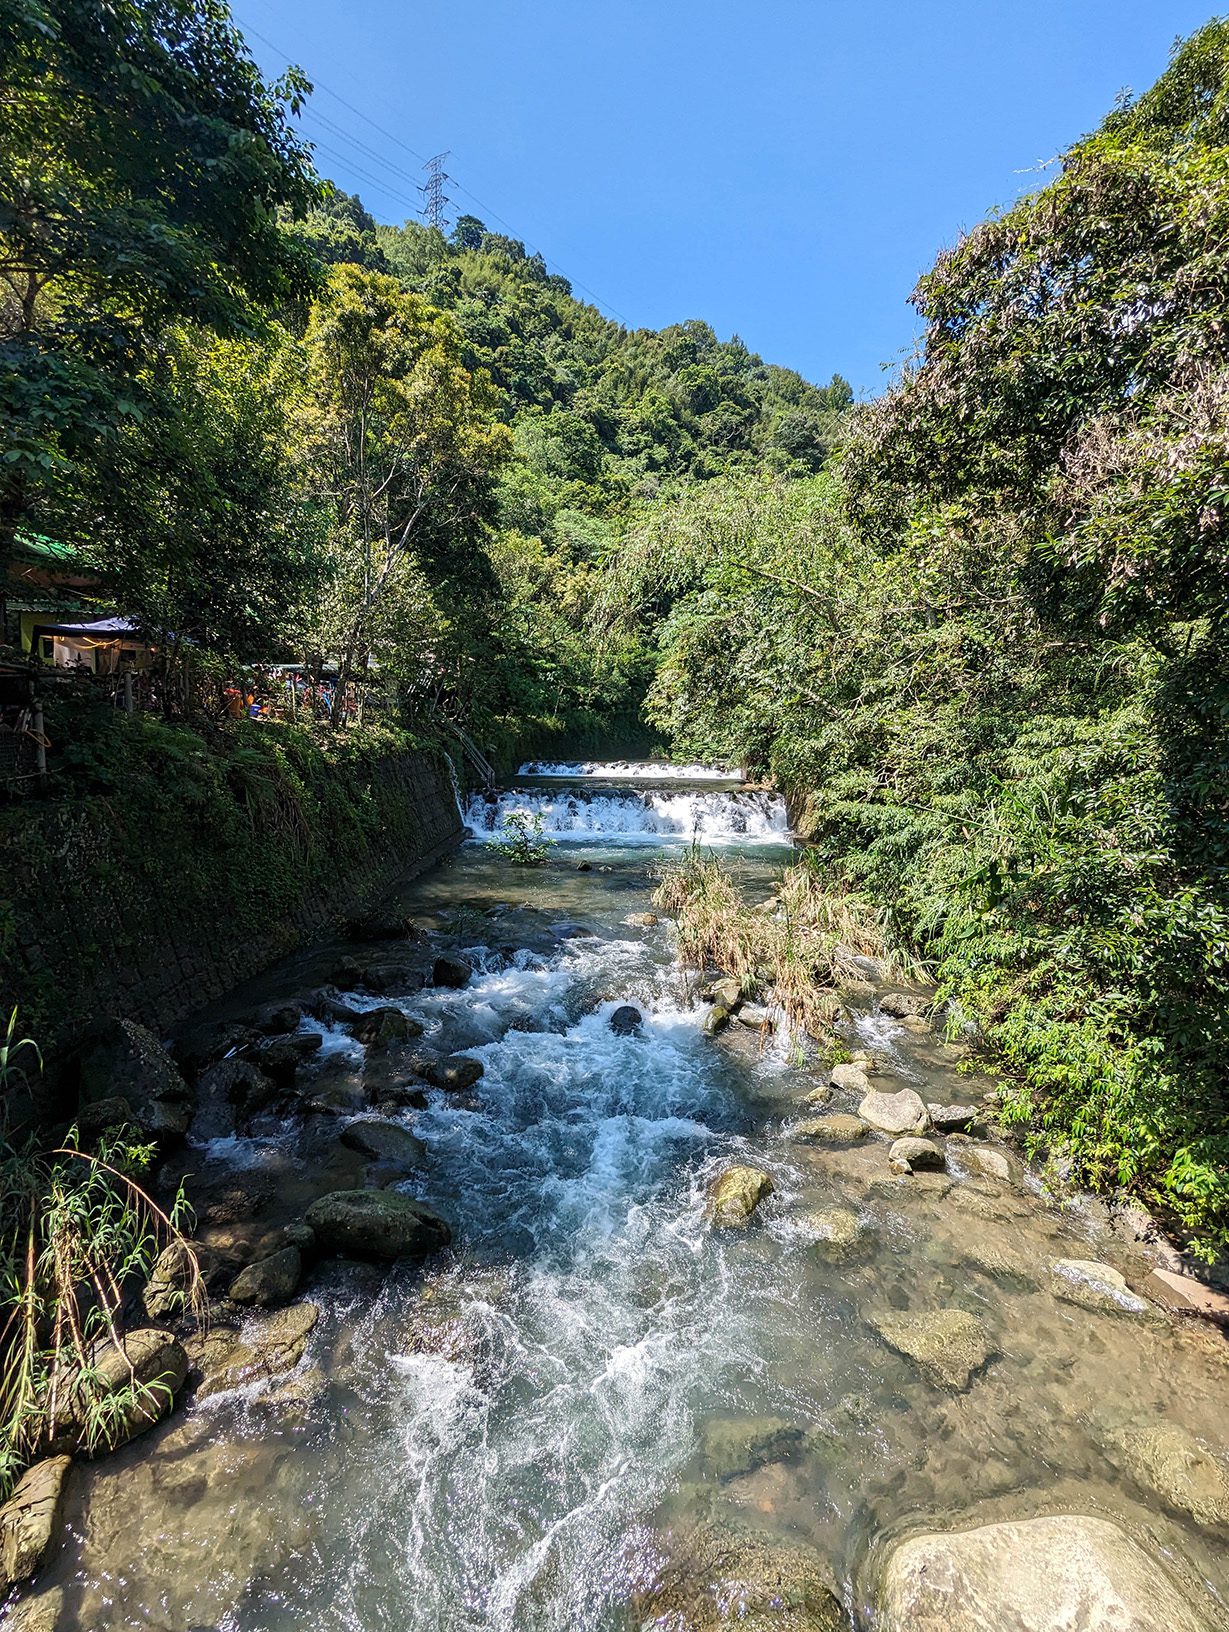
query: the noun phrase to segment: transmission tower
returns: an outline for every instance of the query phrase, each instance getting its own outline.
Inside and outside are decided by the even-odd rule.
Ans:
[[[444,230],[447,207],[451,201],[444,192],[444,185],[449,179],[443,167],[450,154],[447,150],[432,157],[422,166],[427,174],[427,182],[418,188],[425,200],[422,215],[430,226]]]

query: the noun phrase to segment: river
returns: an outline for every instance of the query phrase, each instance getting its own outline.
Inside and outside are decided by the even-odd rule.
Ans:
[[[1047,1199],[1036,1179],[999,1187],[963,1171],[954,1146],[947,1173],[893,1178],[878,1138],[824,1148],[790,1140],[802,1100],[827,1074],[737,1026],[713,1040],[673,954],[670,924],[644,922],[660,862],[696,838],[735,859],[749,900],[761,900],[791,853],[780,801],[689,766],[666,778],[656,767],[538,767],[503,804],[540,811],[553,850],[541,870],[514,869],[490,848],[494,812],[480,800],[467,813],[478,835],[449,862],[402,892],[401,905],[476,967],[468,986],[382,995],[425,1024],[428,1042],[481,1060],[485,1075],[468,1095],[432,1092],[425,1107],[399,1113],[430,1153],[410,1188],[453,1225],[454,1248],[424,1269],[321,1265],[301,1293],[322,1310],[290,1390],[254,1385],[192,1404],[125,1451],[71,1475],[68,1536],[47,1581],[62,1594],[64,1628],[249,1632],[615,1632],[654,1619],[650,1595],[675,1536],[713,1520],[822,1555],[851,1625],[874,1626],[876,1583],[886,1549],[902,1534],[1057,1511],[1109,1516],[1156,1551],[1212,1608],[1229,1596],[1224,1536],[1160,1492],[1127,1451],[1131,1433],[1160,1426],[1229,1453],[1228,1372],[1215,1333],[1123,1307],[1090,1310],[1053,1294],[1054,1260],[1101,1260],[1139,1271],[1096,1202]],[[957,1070],[963,1050],[885,1016],[864,993],[849,1036],[880,1054],[886,1083],[917,1085],[928,1102],[971,1101],[991,1085]],[[939,1388],[879,1333],[883,1315],[943,1306],[975,1313],[992,1338],[992,1354],[963,1391]],[[190,1154],[197,1169],[268,1175],[288,1192],[305,1178],[325,1116],[202,1141]],[[704,1211],[707,1185],[734,1158],[766,1168],[775,1188],[746,1230],[712,1230]],[[308,1020],[325,1038],[309,1069],[327,1082],[362,1079],[364,1054],[337,1029]],[[629,1002],[645,1017],[638,1034],[615,1035],[609,1016]],[[857,1215],[849,1240],[824,1234],[832,1208]],[[302,978],[293,960],[265,981],[265,996]]]

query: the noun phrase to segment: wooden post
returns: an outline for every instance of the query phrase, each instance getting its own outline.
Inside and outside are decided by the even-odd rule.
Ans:
[[[123,679],[124,683],[123,695],[124,699],[124,710],[127,715],[132,716],[134,712],[134,686],[132,670],[130,668],[125,671]]]

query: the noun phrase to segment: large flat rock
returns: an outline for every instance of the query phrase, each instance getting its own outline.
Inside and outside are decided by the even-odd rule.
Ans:
[[[1211,1603],[1195,1605],[1167,1574],[1159,1558],[1147,1552],[1108,1520],[1077,1515],[1060,1515],[986,1526],[964,1532],[923,1535],[898,1544],[889,1560],[882,1589],[879,1632],[1212,1632],[1217,1625]]]

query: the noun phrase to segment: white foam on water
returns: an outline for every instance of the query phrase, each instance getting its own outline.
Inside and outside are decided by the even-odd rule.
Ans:
[[[519,814],[542,822],[542,837],[553,840],[630,844],[696,840],[709,844],[787,843],[790,834],[784,801],[778,795],[746,790],[689,792],[645,789],[623,793],[522,791],[508,791],[494,798],[471,793],[464,816],[476,840],[491,843],[506,837],[507,817]]]
[[[570,780],[586,779],[672,782],[677,781],[713,781],[740,782],[744,780],[741,770],[717,765],[696,763],[676,764],[655,761],[551,762],[529,761],[519,767],[517,775]]]

